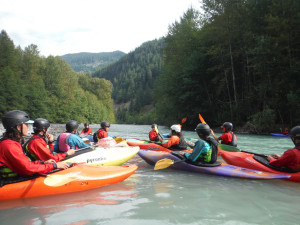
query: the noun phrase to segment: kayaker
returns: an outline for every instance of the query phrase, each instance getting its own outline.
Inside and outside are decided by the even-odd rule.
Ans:
[[[81,132],[80,135],[92,135],[92,130],[89,126],[89,123],[84,123],[84,128]]]
[[[29,176],[35,174],[44,174],[49,172],[57,168],[61,169],[65,169],[69,167],[68,163],[62,162],[56,162],[52,159],[45,161],[31,161],[24,153],[21,144],[24,140],[23,137],[27,136],[28,128],[29,124],[33,123],[26,112],[18,110],[14,110],[8,112],[2,116],[2,123],[6,131],[5,132],[0,140],[0,173],[2,178],[15,177],[19,175],[24,176]]]
[[[165,143],[162,143],[162,146],[166,148],[168,148],[172,150],[186,150],[187,148],[187,144],[181,131],[181,127],[179,124],[175,124],[170,127],[171,131],[171,136],[169,140]]]
[[[95,132],[93,136],[94,138],[94,142],[98,142],[100,139],[108,137],[108,131],[110,127],[110,123],[106,121],[103,121],[100,125],[100,129],[96,132]]]
[[[79,137],[79,136],[77,132],[79,124],[78,123],[76,120],[71,120],[66,123],[66,131],[58,136],[56,143],[55,141],[54,151],[57,152],[66,152],[71,149],[76,149],[88,147],[91,145],[86,143]]]
[[[196,142],[193,148],[193,152],[191,153],[184,153],[184,155],[187,159],[193,163],[198,162],[202,162],[212,164],[216,162],[217,161],[218,147],[218,142],[214,139],[209,137],[211,132],[211,131],[210,127],[206,124],[202,123],[199,123],[195,129],[200,139]]]
[[[28,152],[28,155],[34,160],[45,160],[52,159],[58,162],[62,160],[67,156],[72,155],[75,153],[75,149],[71,149],[66,152],[62,153],[57,153],[57,155],[54,151],[53,140],[53,135],[48,133],[48,129],[50,126],[50,122],[46,119],[42,118],[38,118],[34,120],[33,127],[34,135],[24,144],[23,148],[25,152]]]
[[[290,131],[290,132],[291,139],[295,145],[295,147],[284,152],[282,156],[281,156],[277,154],[268,155],[267,158],[269,160],[269,164],[276,167],[287,167],[295,171],[300,171],[300,126],[294,126]]]
[[[289,129],[287,128],[284,129],[286,130],[282,132],[282,134],[287,135],[289,134]]]
[[[156,131],[157,127],[157,124],[152,124],[151,128],[153,129],[149,132],[149,137],[150,141],[156,142],[160,141],[161,143],[163,140],[158,134]]]
[[[233,126],[231,122],[224,122],[222,126],[220,127],[222,128],[224,132],[218,139],[217,135],[216,137],[213,130],[211,128],[211,133],[214,138],[217,142],[221,141],[221,144],[231,145],[232,146],[237,147],[237,136],[232,132]]]

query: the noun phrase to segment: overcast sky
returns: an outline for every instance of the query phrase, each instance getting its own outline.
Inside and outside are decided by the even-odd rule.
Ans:
[[[199,0],[0,0],[0,30],[5,30],[16,46],[20,45],[22,49],[31,44],[37,45],[41,55],[45,56],[52,55],[63,55],[68,53],[89,52],[110,52],[118,50],[128,53],[138,47],[143,43],[166,35],[168,31],[168,26],[179,20],[189,7],[200,9],[200,5]]]

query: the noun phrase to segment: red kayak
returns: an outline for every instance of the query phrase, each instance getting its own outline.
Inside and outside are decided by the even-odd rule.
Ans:
[[[286,174],[291,176],[287,180],[295,182],[300,182],[300,172],[288,172],[272,166],[268,163],[267,159],[260,154],[253,154],[242,152],[236,152],[222,151],[221,149],[221,156],[227,163],[240,167],[262,171],[267,172],[281,174]]]

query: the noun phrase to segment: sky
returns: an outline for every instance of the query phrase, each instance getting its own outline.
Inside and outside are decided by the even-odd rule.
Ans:
[[[37,45],[41,55],[46,57],[50,55],[56,56],[70,53],[89,52],[97,53],[100,52],[110,52],[118,50],[128,53],[138,47],[145,42],[160,38],[167,35],[168,31],[168,26],[179,20],[187,10],[192,7],[199,10],[200,6],[199,0],[0,0],[0,30],[5,30],[16,46],[21,46],[22,49],[32,44]]]

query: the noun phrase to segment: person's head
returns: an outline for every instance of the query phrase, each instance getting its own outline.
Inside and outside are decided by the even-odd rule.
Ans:
[[[169,128],[171,129],[171,134],[174,135],[181,136],[181,126],[177,124],[173,125]]]
[[[233,127],[233,124],[230,122],[224,122],[222,126],[221,125],[221,129],[222,127],[224,132],[232,131]]]
[[[155,129],[157,126],[157,124],[152,124],[151,126],[152,130],[156,131],[155,130]]]
[[[14,110],[8,112],[2,116],[2,124],[6,131],[4,135],[4,136],[15,139],[20,140],[23,136],[27,136],[28,129],[28,125],[33,123],[33,121],[31,120],[26,112],[18,110]]]
[[[34,134],[38,134],[42,132],[43,134],[41,135],[45,135],[47,131],[50,126],[50,122],[46,119],[42,118],[38,118],[34,120],[33,126]]]
[[[84,127],[87,128],[89,127],[89,123],[84,123]]]
[[[211,129],[210,129],[209,125],[203,123],[199,123],[196,128],[197,129],[195,129],[198,135],[201,139],[206,139],[210,134]]]
[[[290,131],[290,135],[292,140],[296,146],[299,146],[300,144],[300,126],[297,126],[293,127]]]
[[[66,125],[66,131],[70,133],[75,133],[77,130],[79,125],[77,121],[75,120],[71,120],[67,122]]]
[[[110,123],[106,121],[103,121],[101,124],[101,128],[103,128],[106,132],[110,127]]]

